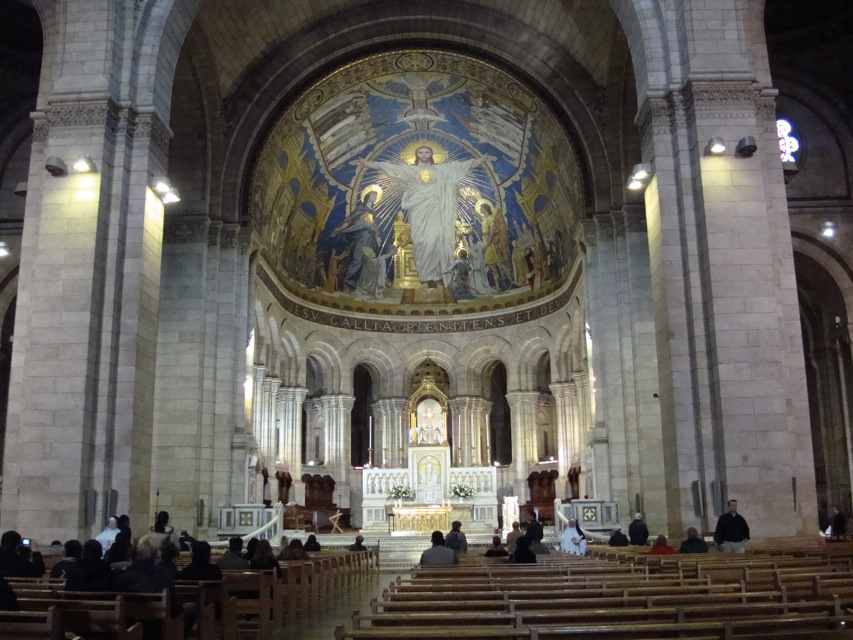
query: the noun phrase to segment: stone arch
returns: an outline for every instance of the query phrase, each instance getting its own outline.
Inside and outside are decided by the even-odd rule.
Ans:
[[[488,336],[476,340],[465,347],[460,353],[454,370],[459,379],[456,392],[460,395],[470,395],[477,396],[484,395],[485,390],[484,385],[490,375],[495,363],[502,362],[509,372],[505,356],[512,351],[512,345],[509,341],[497,336]]]
[[[459,351],[456,347],[441,341],[429,339],[417,342],[400,351],[399,356],[403,369],[402,382],[404,386],[402,396],[406,398],[409,394],[405,387],[418,365],[424,360],[428,358],[432,360],[450,374],[450,397],[457,395],[458,376],[454,374],[456,361]]]
[[[634,0],[627,2],[620,0],[608,0],[621,25],[626,37],[633,64],[638,104],[643,104],[650,93],[661,94],[665,93],[672,78],[669,67],[680,68],[680,64],[673,58],[662,7],[654,0]]]
[[[254,311],[255,321],[254,325],[256,330],[255,341],[255,351],[254,358],[256,363],[260,363],[264,355],[266,346],[272,338],[266,320],[266,313],[264,307],[263,301],[255,297],[254,304]]]
[[[299,339],[292,331],[284,328],[284,322],[280,326],[280,359],[279,372],[283,386],[299,386],[304,384],[304,366],[303,362],[304,356]]]
[[[802,254],[814,260],[831,276],[841,292],[847,314],[848,322],[853,321],[853,268],[835,251],[824,243],[817,239],[799,231],[793,231],[792,236],[792,242],[794,251]]]
[[[137,62],[133,67],[137,77],[132,78],[131,84],[136,90],[136,103],[141,107],[152,107],[165,123],[169,121],[172,89],[177,61],[189,30],[202,4],[202,0],[151,0],[141,5],[141,12],[138,18],[138,37],[135,44],[134,57]]]
[[[537,368],[538,362],[543,354],[550,354],[549,345],[551,341],[551,334],[544,327],[534,327],[527,330],[516,344],[512,353],[511,362],[516,363],[514,367],[508,369],[509,383],[509,389],[516,391],[528,391],[536,388]]]
[[[570,312],[564,312],[560,316],[564,321],[560,322],[559,327],[553,336],[550,349],[551,353],[552,373],[554,379],[560,381],[569,380],[571,376],[573,356],[573,346],[575,330],[573,326],[573,320],[575,316]]]
[[[398,397],[402,395],[401,382],[400,376],[395,374],[401,370],[400,361],[390,355],[394,352],[382,341],[372,337],[352,343],[347,351],[345,359],[347,371],[353,371],[356,365],[361,364],[367,367],[374,377],[374,391],[378,394],[378,398]]]
[[[307,359],[312,359],[322,373],[324,382],[324,390],[325,394],[351,392],[352,386],[351,378],[346,381],[346,391],[342,386],[342,357],[346,350],[339,339],[325,331],[316,331],[305,337],[304,344],[304,350]]]

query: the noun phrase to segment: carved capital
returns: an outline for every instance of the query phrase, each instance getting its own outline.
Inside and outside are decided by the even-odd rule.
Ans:
[[[165,220],[164,229],[164,244],[178,244],[203,243],[207,241],[208,237],[208,218],[203,216],[179,216],[171,217],[167,216]]]
[[[50,105],[45,111],[51,128],[58,127],[104,127],[107,133],[114,136],[118,127],[119,115],[121,110],[117,103],[110,99],[93,101],[83,101],[72,103],[66,103],[58,102]]]
[[[220,242],[220,236],[222,229],[222,223],[219,221],[212,221],[208,228],[208,246],[213,247],[218,246]]]
[[[756,101],[757,93],[751,82],[690,82],[685,89],[685,94],[691,97],[693,102],[697,121],[738,119],[753,118],[756,112]]]
[[[614,236],[614,228],[613,221],[610,216],[610,214],[596,214],[594,217],[596,236],[600,241],[612,240]]]
[[[220,241],[220,245],[222,249],[237,249],[240,232],[240,228],[234,224],[231,224],[223,226]]]
[[[33,120],[33,141],[37,143],[43,143],[47,142],[50,129],[50,124],[46,114],[39,112],[35,112],[30,115]]]
[[[612,233],[615,238],[625,238],[625,222],[624,217],[621,211],[616,211],[611,213],[612,225]]]
[[[173,137],[173,133],[166,123],[164,123],[156,113],[153,112],[139,113],[136,119],[135,139],[147,140],[165,156],[168,155],[169,140]]]
[[[622,214],[624,219],[624,229],[629,233],[646,233],[647,229],[647,224],[645,211],[643,207],[637,206],[627,206],[623,208]]]
[[[592,219],[586,218],[581,221],[581,240],[589,247],[595,247],[597,244],[597,233],[595,221]]]

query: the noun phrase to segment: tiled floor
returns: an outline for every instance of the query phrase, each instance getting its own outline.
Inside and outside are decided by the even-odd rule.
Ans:
[[[350,627],[352,612],[356,609],[365,612],[369,611],[371,599],[380,596],[383,589],[401,575],[408,577],[408,573],[381,572],[365,575],[351,590],[318,612],[313,612],[296,623],[288,626],[273,635],[271,640],[333,640],[335,626],[342,624]]]

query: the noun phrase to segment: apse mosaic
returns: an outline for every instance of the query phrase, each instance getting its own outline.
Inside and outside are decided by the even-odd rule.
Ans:
[[[465,56],[435,51],[406,51],[374,56],[341,68],[304,92],[277,121],[258,157],[251,181],[251,206],[257,244],[264,261],[287,291],[313,303],[351,310],[443,309],[452,312],[506,308],[560,291],[576,254],[569,232],[580,215],[583,191],[577,158],[561,126],[543,102],[516,79],[494,67]]]

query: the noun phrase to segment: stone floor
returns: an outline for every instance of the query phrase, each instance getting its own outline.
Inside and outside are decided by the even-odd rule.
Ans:
[[[269,640],[333,640],[335,626],[342,624],[349,626],[353,610],[369,611],[371,599],[380,596],[383,589],[399,576],[410,577],[410,572],[383,572],[366,574],[350,592],[330,603],[320,611],[313,612],[292,625],[288,625],[273,635]]]

